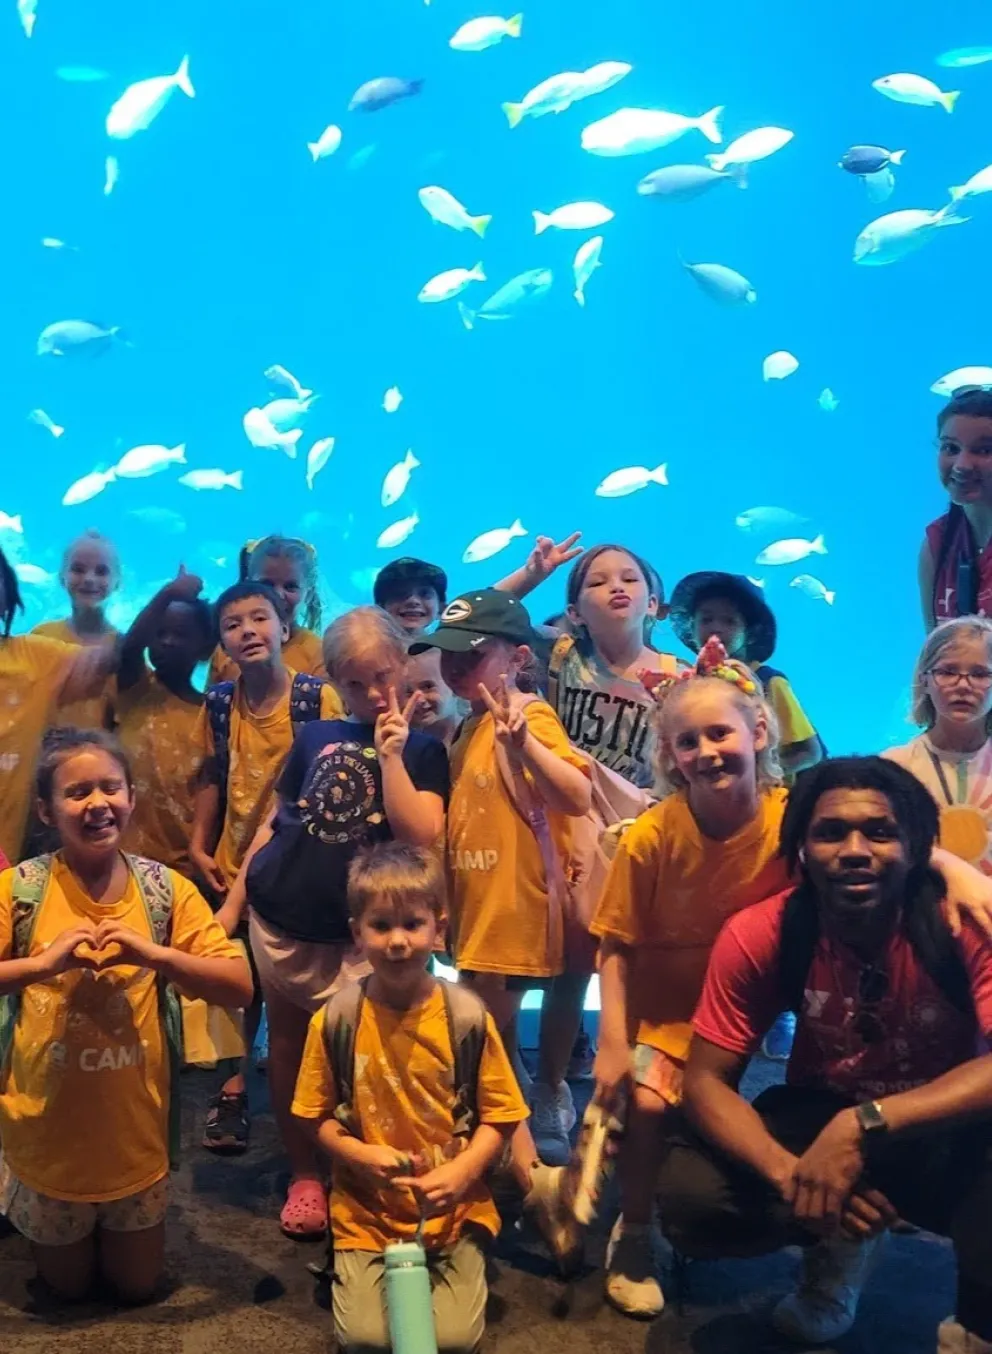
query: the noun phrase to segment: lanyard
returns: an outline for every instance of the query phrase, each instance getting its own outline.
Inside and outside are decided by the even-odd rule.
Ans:
[[[937,776],[946,799],[949,806],[954,806],[956,802],[951,792],[942,762],[928,746],[926,750]]]

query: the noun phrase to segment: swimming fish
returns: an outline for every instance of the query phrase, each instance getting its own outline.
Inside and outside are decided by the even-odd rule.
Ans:
[[[82,477],[71,484],[63,496],[61,501],[63,506],[75,506],[89,501],[104,491],[107,486],[115,480],[116,476],[113,469],[106,470],[96,470]]]
[[[577,201],[562,206],[547,214],[537,211],[532,212],[535,226],[535,234],[539,235],[549,228],[572,230],[586,230],[605,224],[614,218],[614,212],[602,204],[594,201]]]
[[[470,216],[465,207],[449,192],[435,184],[419,190],[418,197],[422,205],[434,221],[459,231],[472,230],[481,238],[485,235],[486,230],[492,219],[491,215]]]
[[[368,113],[381,110],[400,100],[417,95],[423,87],[424,79],[407,80],[397,77],[379,77],[363,83],[356,91],[348,105],[349,111],[360,111]]]
[[[992,46],[972,46],[949,50],[937,57],[937,64],[945,68],[965,68],[982,64],[992,61]]]
[[[55,424],[43,409],[33,409],[28,415],[29,420],[48,431],[53,437],[58,438],[62,436],[65,430],[63,426]]]
[[[316,441],[310,449],[307,456],[306,477],[307,490],[312,490],[314,481],[317,475],[326,465],[332,455],[335,443],[335,437],[325,437]]]
[[[342,133],[339,127],[332,124],[325,128],[316,142],[308,142],[307,145],[314,163],[321,159],[334,154],[340,146],[342,141]]]
[[[23,534],[23,524],[21,515],[10,515],[0,510],[0,531],[7,531],[19,534]]]
[[[606,91],[628,75],[633,68],[629,63],[611,61],[597,63],[580,74],[579,98],[587,98]]]
[[[403,400],[403,396],[398,387],[394,386],[388,389],[384,394],[382,407],[387,414],[393,414],[398,410]]]
[[[80,66],[61,66],[56,69],[56,76],[63,81],[70,83],[94,83],[103,81],[109,78],[108,72],[102,69],[82,65]]]
[[[836,411],[839,405],[839,401],[830,388],[824,388],[819,397],[817,402],[819,407],[822,411],[830,413]]]
[[[874,173],[861,176],[864,184],[869,201],[874,205],[878,205],[888,200],[894,192],[896,183],[895,176],[891,168],[886,167]]]
[[[952,187],[949,190],[953,203],[968,198],[975,197],[992,191],[992,164],[971,176],[963,185]]]
[[[792,580],[789,585],[792,588],[796,588],[812,599],[823,601],[829,605],[833,605],[837,592],[827,589],[823,583],[815,577],[807,574],[801,574]]]
[[[563,112],[575,102],[606,90],[628,74],[632,68],[628,63],[602,62],[582,72],[566,71],[547,78],[529,91],[519,103],[506,102],[501,105],[511,129],[517,127],[524,118]]]
[[[261,412],[278,433],[286,433],[301,426],[308,412],[320,396],[309,391],[306,396],[301,398],[280,398],[272,400],[262,407]]]
[[[719,172],[733,166],[742,167],[767,158],[781,149],[793,139],[794,133],[789,130],[773,126],[759,128],[744,134],[736,139],[722,152],[709,154],[705,157],[711,168]]]
[[[189,77],[189,58],[185,55],[174,75],[155,77],[140,81],[128,87],[111,108],[106,118],[106,133],[113,139],[127,139],[147,128],[166,106],[177,88],[191,99],[195,98],[195,91]]]
[[[992,366],[967,366],[950,372],[933,383],[930,388],[933,393],[946,398],[952,397],[957,390],[969,386],[992,389]]]
[[[145,525],[175,535],[186,533],[187,526],[185,518],[174,510],[155,505],[147,505],[128,510],[127,515],[133,517]]]
[[[104,196],[111,195],[119,179],[119,162],[117,157],[111,155],[105,158],[105,177],[103,191]]]
[[[756,557],[755,562],[761,565],[771,565],[775,566],[793,563],[805,558],[812,554],[820,554],[824,556],[827,552],[822,534],[817,536],[811,541],[801,538],[789,538],[776,541],[761,551]]]
[[[421,289],[418,295],[418,301],[425,303],[434,303],[446,301],[458,295],[473,281],[487,281],[481,262],[470,269],[461,268],[449,269],[431,278]]]
[[[454,50],[466,52],[480,52],[498,43],[505,37],[519,38],[522,30],[523,14],[519,13],[507,19],[497,16],[487,16],[468,21],[459,28],[449,41],[449,46]]]
[[[54,323],[46,327],[39,336],[36,351],[39,356],[49,355],[58,357],[93,356],[108,351],[115,338],[120,338],[122,332],[118,326],[106,329],[87,321],[75,320],[66,320]]]
[[[32,563],[14,563],[14,571],[19,581],[30,586],[46,586],[56,581],[57,576]]]
[[[764,360],[762,366],[763,380],[766,382],[785,379],[796,371],[800,364],[793,354],[785,350],[779,350],[767,356]]]
[[[175,464],[186,464],[185,444],[179,444],[171,449],[161,444],[143,444],[135,447],[126,452],[115,467],[115,474],[120,478],[146,478],[162,472]]]
[[[263,377],[273,389],[284,392],[293,399],[301,401],[313,394],[312,390],[301,386],[298,380],[285,368],[278,364],[273,364],[263,371]]]
[[[472,330],[477,319],[492,320],[503,320],[511,318],[519,310],[534,303],[546,294],[554,283],[552,270],[543,268],[529,270],[513,278],[501,287],[477,311],[473,311],[458,301],[459,312],[466,328]]]
[[[856,176],[872,175],[891,165],[901,166],[906,150],[890,151],[883,147],[870,145],[857,145],[848,149],[838,163],[841,168]]]
[[[728,171],[719,171],[707,166],[686,164],[663,167],[645,176],[637,186],[637,195],[656,197],[665,201],[689,201],[707,192],[720,183],[732,182],[742,189],[747,189],[747,178],[743,170],[735,166]]]
[[[643,489],[652,483],[664,486],[668,486],[667,471],[667,463],[659,465],[652,470],[641,466],[621,468],[607,475],[595,490],[596,496],[607,498],[623,497]]]
[[[254,407],[243,416],[243,427],[247,438],[252,445],[261,449],[282,449],[290,459],[296,459],[296,445],[302,436],[302,429],[296,428],[284,433],[277,430],[272,424],[262,409]]]
[[[179,483],[194,490],[221,490],[227,487],[238,490],[243,489],[243,471],[239,469],[235,472],[227,473],[220,469],[198,469],[188,472],[179,478]]]
[[[404,542],[412,533],[420,522],[417,512],[392,524],[381,532],[376,542],[377,548],[384,549],[392,548]]]
[[[753,304],[757,299],[757,292],[747,278],[727,266],[715,263],[691,264],[682,259],[683,267],[690,273],[703,291],[713,299],[725,305]]]
[[[740,529],[747,532],[757,532],[795,530],[804,526],[809,519],[786,509],[774,506],[760,506],[743,511],[735,519],[735,525]]]
[[[476,563],[488,559],[504,550],[514,538],[526,536],[527,532],[518,517],[509,528],[497,528],[483,533],[472,540],[463,553],[462,563]]]
[[[600,259],[603,242],[603,236],[595,236],[578,247],[573,263],[573,272],[575,284],[574,298],[579,305],[585,307],[585,288],[595,270],[600,267]]]
[[[80,252],[77,246],[71,245],[60,239],[53,237],[43,237],[41,240],[42,247],[57,251]]]
[[[965,224],[969,218],[954,215],[954,203],[938,211],[919,209],[906,209],[879,217],[864,228],[857,238],[854,250],[854,262],[868,266],[883,266],[894,262],[927,244],[940,227]]]
[[[351,171],[357,171],[363,168],[376,153],[377,147],[375,143],[370,143],[360,148],[351,155],[347,162],[347,168]]]
[[[592,154],[609,157],[623,156],[643,153],[671,144],[692,130],[698,130],[711,142],[719,144],[722,140],[719,120],[724,110],[722,106],[718,106],[697,118],[686,117],[676,113],[655,109],[623,108],[584,128],[581,135],[581,147]]]
[[[25,36],[30,39],[33,33],[36,22],[38,4],[38,0],[17,0],[17,11]]]
[[[419,468],[421,464],[412,451],[408,450],[403,460],[393,465],[384,478],[381,491],[381,503],[383,507],[389,507],[401,498],[407,489],[412,472],[415,468]]]
[[[961,91],[944,92],[929,78],[911,73],[901,72],[884,76],[872,82],[872,87],[889,99],[898,102],[920,106],[942,106],[948,113],[952,113]]]

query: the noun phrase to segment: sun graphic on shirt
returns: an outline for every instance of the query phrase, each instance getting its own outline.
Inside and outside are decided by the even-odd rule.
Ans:
[[[984,873],[992,875],[992,741],[976,756],[969,769],[967,792],[962,802],[940,807],[940,844],[947,850],[981,869]]]

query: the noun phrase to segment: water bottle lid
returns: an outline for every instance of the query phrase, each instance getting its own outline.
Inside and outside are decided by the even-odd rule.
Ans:
[[[415,1241],[392,1243],[386,1246],[384,1254],[385,1269],[392,1269],[426,1265],[426,1254],[422,1245]]]

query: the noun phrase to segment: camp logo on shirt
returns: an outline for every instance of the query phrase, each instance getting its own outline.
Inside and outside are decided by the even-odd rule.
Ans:
[[[376,749],[353,741],[326,744],[317,754],[299,803],[301,822],[309,833],[326,844],[343,844],[364,839],[368,825],[382,824],[385,815],[379,805],[375,767],[377,760]]]

